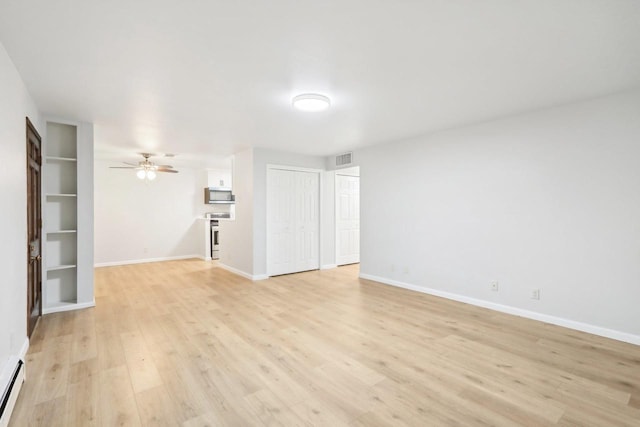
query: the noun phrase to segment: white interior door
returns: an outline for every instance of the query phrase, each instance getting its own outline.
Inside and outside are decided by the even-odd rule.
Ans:
[[[268,223],[267,246],[267,271],[270,276],[310,270],[319,268],[319,173],[277,169],[268,169],[268,194],[267,219]]]
[[[268,202],[267,207],[268,229],[267,243],[268,257],[268,271],[270,275],[284,274],[295,271],[295,212],[295,176],[286,170],[268,169]]]
[[[319,177],[317,173],[303,172],[295,171],[296,188],[296,225],[297,229],[296,236],[296,262],[295,271],[305,271],[319,268]]]
[[[337,265],[342,265],[356,263],[360,262],[360,225],[359,188],[359,177],[355,176],[336,175],[336,261]]]

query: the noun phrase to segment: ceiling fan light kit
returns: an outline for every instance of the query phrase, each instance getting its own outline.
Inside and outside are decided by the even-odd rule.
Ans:
[[[146,179],[149,180],[153,180],[156,178],[156,174],[154,170],[152,169],[143,170],[139,170],[136,174],[138,178],[142,180]]]
[[[178,173],[178,171],[173,169],[173,166],[169,165],[157,165],[149,160],[152,155],[149,153],[140,153],[143,157],[145,159],[136,163],[122,162],[130,166],[122,167],[111,167],[109,168],[122,169],[132,169],[137,170],[136,175],[139,179],[151,181],[155,179],[158,172],[173,173]]]

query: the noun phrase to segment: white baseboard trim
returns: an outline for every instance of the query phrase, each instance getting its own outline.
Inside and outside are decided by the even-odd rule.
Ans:
[[[206,259],[200,255],[179,255],[181,256],[162,257],[156,258],[152,258],[133,260],[126,260],[109,262],[97,263],[93,264],[95,268],[101,267],[116,266],[134,264],[148,263],[168,261],[188,259],[198,258],[201,259]]]
[[[320,270],[326,270],[330,269],[337,268],[337,264],[325,264],[320,267]]]
[[[640,336],[597,326],[563,318],[491,302],[443,291],[411,284],[395,280],[367,274],[360,273],[360,278],[415,291],[448,299],[473,305],[497,311],[572,329],[636,345],[640,345]]]
[[[9,356],[0,367],[0,391],[4,391],[11,380],[11,375],[12,377],[14,367],[18,364],[18,359],[24,361],[26,367],[26,354],[29,348],[29,338],[25,336],[25,339],[18,354],[17,355]]]
[[[235,268],[227,265],[220,262],[218,265],[222,268],[230,272],[238,275],[248,279],[254,281],[264,280],[269,278],[269,276],[265,274],[266,275],[252,275],[250,274]]]
[[[78,303],[71,303],[63,305],[45,308],[42,309],[42,315],[48,314],[67,311],[78,310],[88,308],[95,307],[95,298],[92,302]]]
[[[22,387],[25,380],[26,364],[22,364],[20,369],[19,367],[21,363],[17,356],[10,356],[0,371],[0,395],[2,406],[0,413],[0,426],[7,427]]]

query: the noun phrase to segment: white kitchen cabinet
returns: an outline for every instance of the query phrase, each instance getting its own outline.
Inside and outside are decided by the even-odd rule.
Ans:
[[[221,187],[232,188],[232,173],[231,169],[207,169],[208,175],[208,187]]]

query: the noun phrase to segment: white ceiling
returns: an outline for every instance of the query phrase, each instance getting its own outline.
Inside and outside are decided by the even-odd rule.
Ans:
[[[167,1],[157,0],[1,0],[0,5],[0,38],[42,112],[94,122],[97,153],[129,157],[137,151],[176,152],[184,158],[212,159],[224,157],[251,145],[317,155],[328,155],[371,144],[392,141],[440,129],[579,100],[640,86],[640,1],[630,0],[323,0]],[[327,94],[334,102],[330,110],[316,114],[294,111],[290,99],[303,91]]]

